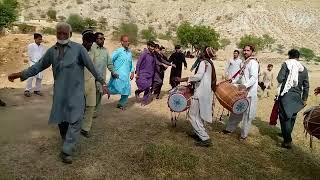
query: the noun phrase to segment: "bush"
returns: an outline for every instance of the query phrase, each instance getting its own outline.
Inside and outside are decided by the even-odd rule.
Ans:
[[[85,27],[87,28],[91,28],[95,29],[97,26],[97,21],[96,21],[93,19],[89,18],[85,18],[84,21]]]
[[[300,48],[299,50],[301,58],[302,57],[307,61],[311,61],[312,59],[316,57],[314,52],[313,51],[313,50],[306,48],[302,47],[304,48]]]
[[[262,50],[264,47],[264,40],[263,38],[252,35],[244,35],[244,36],[240,38],[240,42],[238,43],[237,44],[238,48],[244,48],[245,45],[251,45],[255,46],[255,50],[258,51]]]
[[[17,0],[4,0],[0,1],[0,30],[5,27],[6,27],[16,20],[18,14],[17,10],[18,4]]]
[[[314,61],[319,62],[320,62],[320,56],[318,56],[314,58]]]
[[[226,38],[222,39],[219,41],[220,45],[220,48],[224,49],[225,47],[231,44],[231,41],[228,39],[224,39]]]
[[[198,46],[202,48],[206,46],[210,46],[214,48],[218,48],[220,47],[219,40],[220,35],[212,28],[208,26],[199,25],[191,26],[191,24],[187,22],[184,22],[178,27],[177,32],[177,37],[181,45],[186,46],[190,45],[194,47],[194,46]]]
[[[157,35],[153,27],[149,26],[148,29],[141,30],[140,34],[141,38],[147,41],[155,41],[157,37]]]
[[[47,15],[50,20],[56,20],[56,18],[57,12],[54,10],[51,9],[47,11]]]
[[[24,23],[23,24],[19,24],[18,27],[19,31],[24,34],[32,33],[36,31],[36,27],[28,25]]]
[[[56,34],[56,29],[50,27],[46,27],[41,30],[41,31],[43,34],[54,35]]]
[[[282,54],[286,51],[283,50],[285,49],[284,45],[278,44],[276,50],[278,53]]]
[[[113,39],[119,40],[122,35],[128,35],[129,39],[132,44],[137,44],[138,32],[138,26],[136,24],[132,23],[121,23],[119,27],[114,27],[115,31],[113,33]]]
[[[158,36],[159,39],[167,40],[171,40],[172,38],[172,32],[170,31],[166,31],[166,33],[164,34],[160,33]]]
[[[263,48],[268,48],[270,51],[272,49],[272,45],[277,41],[275,39],[267,34],[265,34],[262,36],[263,40]]]
[[[85,28],[84,20],[83,19],[80,15],[76,14],[72,14],[68,17],[67,22],[67,24],[68,22],[71,26],[74,32],[79,32],[81,33]]]

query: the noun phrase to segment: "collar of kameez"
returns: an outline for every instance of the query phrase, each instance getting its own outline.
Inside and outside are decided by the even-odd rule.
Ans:
[[[68,43],[64,45],[60,44],[57,42],[56,43],[54,46],[55,50],[56,48],[57,50],[58,46],[66,47],[65,46],[71,47],[70,42],[70,40]]]

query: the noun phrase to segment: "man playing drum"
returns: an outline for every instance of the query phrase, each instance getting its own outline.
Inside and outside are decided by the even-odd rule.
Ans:
[[[225,130],[221,131],[225,134],[228,134],[232,132],[237,128],[238,124],[242,121],[241,137],[240,138],[241,141],[246,140],[247,137],[251,126],[252,120],[255,119],[256,114],[256,110],[258,98],[257,97],[258,79],[258,75],[259,65],[257,60],[254,56],[253,58],[254,47],[250,45],[246,45],[243,50],[243,54],[245,59],[244,63],[244,67],[241,71],[239,75],[239,80],[236,82],[238,82],[244,86],[240,86],[244,91],[248,91],[248,93],[247,97],[249,102],[249,106],[247,110],[242,114],[238,115],[231,113],[230,117]]]
[[[195,73],[196,74],[188,78],[176,78],[180,82],[187,81],[195,85],[194,95],[192,96],[190,108],[188,115],[188,119],[189,119],[193,128],[194,132],[195,133],[190,136],[197,140],[196,145],[199,146],[208,147],[212,145],[211,139],[205,129],[203,121],[211,123],[212,121],[212,109],[213,91],[216,85],[216,75],[213,63],[210,59],[215,59],[216,56],[214,48],[209,47],[205,49],[204,54],[202,58],[200,58],[200,62],[196,69]]]

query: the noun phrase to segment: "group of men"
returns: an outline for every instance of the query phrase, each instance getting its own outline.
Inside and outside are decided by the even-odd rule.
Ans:
[[[187,63],[179,45],[175,46],[175,51],[169,58],[169,59],[165,56],[164,52],[165,48],[164,47],[154,43],[152,40],[147,43],[147,48],[143,50],[138,60],[136,67],[136,83],[138,88],[135,92],[136,99],[139,99],[140,93],[144,92],[144,94],[141,105],[146,105],[151,102],[153,98],[152,93],[158,100],[160,97],[161,90],[163,83],[165,70],[170,66],[172,66],[171,70],[170,79],[170,84],[172,88],[176,87],[180,83],[176,79],[177,77],[181,77],[182,73],[182,63],[187,69]]]
[[[152,93],[159,98],[166,68],[171,66],[170,85],[174,88],[181,82],[187,81],[195,86],[188,117],[195,132],[190,136],[197,140],[196,145],[207,147],[212,144],[203,122],[212,122],[212,114],[213,96],[216,86],[216,74],[213,61],[216,57],[215,49],[207,47],[198,55],[198,59],[192,68],[196,70],[193,76],[186,78],[181,78],[183,65],[187,69],[187,63],[179,45],[175,47],[175,51],[168,60],[164,54],[164,47],[150,41],[141,54],[135,69],[133,65],[132,54],[129,48],[130,43],[128,36],[124,35],[120,39],[122,47],[115,50],[110,58],[104,44],[104,37],[103,33],[86,30],[82,33],[82,45],[71,41],[72,31],[71,26],[66,23],[57,23],[57,43],[46,51],[41,46],[42,37],[39,33],[34,35],[35,43],[28,47],[31,66],[23,71],[9,75],[8,79],[13,82],[17,78],[28,81],[25,96],[31,96],[32,78],[36,78],[36,86],[33,94],[42,95],[40,91],[42,75],[38,74],[52,65],[54,80],[53,101],[49,123],[54,123],[58,125],[63,142],[63,146],[60,155],[63,162],[72,164],[72,156],[80,135],[89,137],[93,118],[98,114],[95,114],[101,103],[102,94],[121,94],[117,107],[121,109],[125,108],[131,93],[131,81],[136,73],[136,82],[138,89],[134,92],[138,99],[141,92],[145,92],[141,103],[146,106],[152,98]],[[283,147],[290,148],[292,140],[291,135],[297,113],[303,108],[307,101],[309,86],[307,69],[299,61],[299,52],[294,49],[288,52],[289,58],[282,66],[277,78],[280,88],[278,96],[280,103],[280,111],[281,135],[284,139]],[[246,45],[243,49],[244,61],[239,58],[240,52],[235,50],[233,59],[228,61],[225,73],[225,77],[233,83],[241,84],[240,90],[248,92],[249,108],[244,114],[240,115],[231,114],[226,127],[222,132],[226,134],[232,133],[242,120],[242,127],[240,140],[247,140],[252,121],[255,119],[258,99],[257,95],[259,76],[259,63],[254,55],[254,46]],[[272,81],[267,74],[263,85],[267,87],[272,86]],[[106,67],[111,73],[110,81],[106,85]],[[271,71],[271,66],[268,66],[268,71]],[[316,92],[320,92],[319,87]]]

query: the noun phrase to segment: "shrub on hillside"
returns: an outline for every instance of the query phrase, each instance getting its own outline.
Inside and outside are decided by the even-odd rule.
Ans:
[[[1,1],[0,2],[0,30],[6,27],[16,20],[18,14],[17,10],[18,4],[17,0],[3,0]]]
[[[36,27],[35,26],[31,26],[27,24],[24,23],[22,24],[17,25],[20,32],[21,33],[25,34],[32,33],[36,31]]]
[[[231,41],[228,39],[224,38],[219,41],[220,45],[221,50],[222,49],[225,49],[225,47],[231,44]]]
[[[263,48],[266,48],[270,50],[272,49],[272,45],[276,42],[276,39],[275,39],[269,35],[268,34],[265,34],[262,36],[263,40]]]
[[[302,57],[307,61],[311,61],[312,59],[316,57],[314,52],[311,49],[302,47],[302,48],[299,49],[300,55]]]
[[[138,32],[138,26],[136,24],[132,23],[121,23],[119,27],[112,27],[116,30],[113,33],[113,39],[119,40],[122,34],[123,35],[128,35],[129,39],[132,44],[137,44]]]
[[[54,28],[48,27],[43,28],[41,31],[43,34],[51,35],[55,35],[56,34],[56,30]]]
[[[157,37],[157,35],[153,27],[149,26],[148,29],[141,30],[140,34],[141,38],[147,41],[155,41]]]
[[[57,12],[54,10],[51,9],[47,11],[47,17],[51,20],[56,20],[56,18]]]
[[[186,46],[191,45],[192,47],[197,46],[201,48],[205,47],[206,46],[210,46],[214,48],[218,48],[220,47],[219,40],[219,34],[212,28],[208,26],[199,25],[195,25],[193,26],[189,23],[188,22],[184,22],[178,27],[177,32],[177,37],[181,45]]]
[[[264,47],[264,45],[263,38],[252,35],[244,35],[244,36],[240,38],[240,40],[237,44],[238,48],[242,49],[246,45],[251,45],[255,46],[256,51],[259,51],[263,49]]]
[[[68,17],[67,22],[67,24],[68,22],[71,26],[74,32],[82,32],[85,28],[84,20],[83,19],[80,15],[76,14],[72,14]]]

